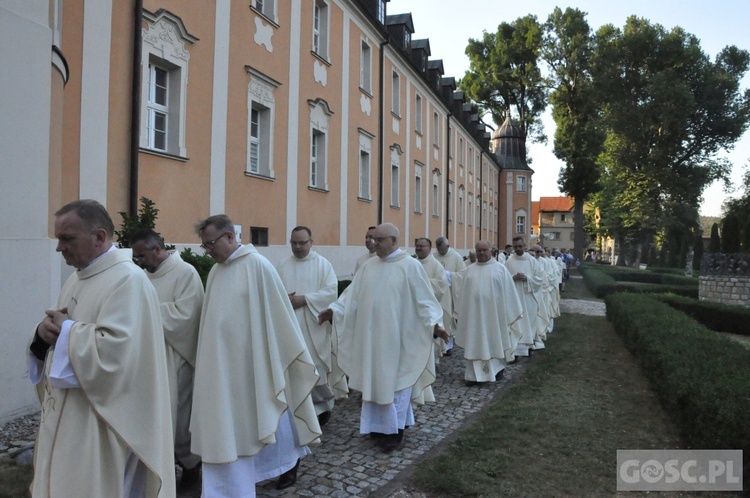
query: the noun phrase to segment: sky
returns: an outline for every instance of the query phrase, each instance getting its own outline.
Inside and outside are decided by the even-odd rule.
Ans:
[[[750,51],[750,3],[746,0],[631,0],[615,2],[611,0],[528,0],[524,1],[484,0],[390,0],[387,7],[387,15],[411,12],[415,30],[413,39],[430,38],[431,59],[442,59],[446,77],[453,76],[460,80],[469,68],[469,61],[464,52],[469,38],[480,39],[484,31],[495,33],[500,22],[511,22],[528,14],[534,14],[540,22],[544,22],[557,5],[563,10],[570,7],[586,12],[589,25],[595,30],[606,23],[622,28],[627,18],[632,15],[648,19],[653,24],[660,24],[668,29],[678,26],[700,39],[703,51],[713,59],[725,46],[732,45]],[[527,144],[528,154],[533,160],[531,166],[535,171],[532,189],[533,198],[562,195],[557,186],[558,173],[563,163],[551,153],[555,126],[548,108],[543,119],[549,145]],[[720,156],[727,157],[733,166],[731,177],[733,185],[739,185],[746,167],[750,162],[750,131],[746,131],[732,151],[724,151]],[[706,216],[720,216],[723,202],[730,194],[725,193],[721,182],[716,182],[704,191],[700,213]],[[742,82],[742,89],[750,88],[750,76],[746,75]],[[487,118],[485,123],[494,126],[491,119]]]

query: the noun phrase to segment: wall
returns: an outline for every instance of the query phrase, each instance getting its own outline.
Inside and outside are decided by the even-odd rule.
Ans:
[[[701,275],[699,279],[699,299],[723,304],[750,307],[750,254],[740,253],[734,254],[706,253],[701,262]]]

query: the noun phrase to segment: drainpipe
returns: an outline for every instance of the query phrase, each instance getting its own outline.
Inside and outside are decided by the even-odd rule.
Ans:
[[[449,201],[450,169],[451,143],[451,131],[450,124],[452,113],[448,112],[446,120],[446,138],[447,136],[446,145],[446,173],[445,196],[446,202],[445,225],[445,237],[450,241],[450,228],[449,211],[451,207]]]
[[[388,38],[380,43],[379,58],[379,118],[378,127],[379,155],[378,206],[377,225],[383,224],[384,174],[384,158],[385,152],[384,148],[385,144],[384,137],[384,115],[385,111],[384,106],[384,47],[390,43]]]
[[[129,203],[129,213],[132,218],[138,215],[138,189],[139,161],[141,86],[142,40],[143,0],[135,0],[135,11],[133,32],[134,36],[132,70],[132,83],[131,90],[132,94],[131,113],[130,158],[130,180]]]

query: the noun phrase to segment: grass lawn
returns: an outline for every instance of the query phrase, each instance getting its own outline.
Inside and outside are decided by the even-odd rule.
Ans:
[[[32,468],[29,466],[18,466],[9,458],[0,458],[0,498],[15,498],[28,496],[28,488],[31,482],[32,476]]]
[[[435,458],[420,464],[408,484],[430,496],[616,496],[616,449],[683,448],[676,429],[666,416],[635,361],[605,318],[566,314],[555,321],[554,333],[550,336],[545,350],[534,354],[524,375],[470,427],[464,431]],[[569,279],[564,296],[586,292],[582,279]],[[690,496],[687,492],[668,496]]]

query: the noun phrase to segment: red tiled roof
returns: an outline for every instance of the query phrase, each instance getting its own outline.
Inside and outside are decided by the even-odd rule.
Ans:
[[[543,212],[567,212],[572,210],[574,206],[574,198],[572,197],[560,196],[562,197],[540,197],[539,204],[539,210]]]

